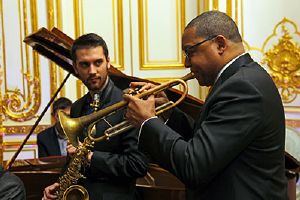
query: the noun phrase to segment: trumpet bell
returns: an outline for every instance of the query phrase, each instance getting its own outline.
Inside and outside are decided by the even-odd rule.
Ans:
[[[80,122],[77,118],[71,118],[66,114],[62,111],[61,110],[58,112],[58,116],[60,124],[64,133],[67,137],[69,141],[74,147],[78,147],[79,143],[79,141],[78,137],[80,133],[83,129],[84,128]]]

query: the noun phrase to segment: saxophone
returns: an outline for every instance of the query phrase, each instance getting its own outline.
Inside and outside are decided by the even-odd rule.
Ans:
[[[87,160],[86,158],[88,154],[93,147],[94,146],[94,142],[88,137],[86,137],[81,145],[79,145],[66,171],[59,179],[59,188],[57,192],[58,199],[61,200],[67,200],[71,199],[78,200],[89,200],[89,195],[87,191],[83,186],[79,185],[77,185],[79,179],[84,177],[80,172],[80,170],[84,167],[88,166]]]
[[[74,146],[77,146],[77,149],[65,173],[60,177],[58,181],[59,183],[59,187],[56,193],[59,200],[89,200],[89,195],[86,189],[82,186],[77,184],[80,178],[86,178],[80,172],[81,170],[89,165],[87,159],[88,154],[94,146],[94,142],[90,136],[85,138],[83,143],[79,145],[71,141],[75,141],[74,138],[70,138],[70,135],[66,134],[69,139]],[[100,97],[98,93],[94,94],[93,103],[91,103],[91,107],[93,107],[94,111],[98,110],[100,106]],[[96,132],[96,127],[94,123],[88,127],[88,134],[90,133],[94,136]],[[76,142],[78,140],[76,134]]]
[[[96,134],[96,122],[91,124],[88,128],[88,136],[85,138],[83,143],[78,145],[77,149],[65,173],[60,177],[58,181],[60,185],[56,193],[58,200],[89,200],[89,195],[86,189],[82,186],[77,184],[80,178],[85,178],[80,172],[81,169],[87,167],[89,164],[87,160],[87,156],[90,151],[94,146],[95,142],[97,142],[110,139],[110,137],[116,136],[133,128],[128,121],[124,121],[112,127],[107,129],[104,133],[104,135],[97,138],[92,137]],[[73,144],[76,145],[76,141],[75,143],[73,139]]]

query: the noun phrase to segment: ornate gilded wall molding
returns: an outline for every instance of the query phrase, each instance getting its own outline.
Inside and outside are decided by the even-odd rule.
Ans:
[[[2,89],[3,73],[3,69],[0,63],[0,129],[2,128],[3,124],[3,122],[5,119],[3,108],[2,97]],[[1,138],[3,136],[1,135],[0,135]],[[0,39],[0,43],[1,45],[1,41]]]
[[[32,127],[33,126],[6,126],[5,129],[6,127],[6,132],[4,133],[9,134],[28,134],[30,131]],[[50,126],[48,125],[39,125],[39,127],[38,125],[34,131],[34,133],[38,133],[44,130]]]
[[[275,26],[274,30],[272,35],[268,37],[263,46],[264,58],[263,56],[262,63],[267,64],[269,68],[269,73],[272,77],[274,81],[280,92],[282,99],[284,103],[290,103],[294,101],[300,92],[300,46],[292,40],[300,36],[300,33],[298,32],[296,24],[289,20],[285,18]],[[277,44],[273,45],[268,51],[265,51],[266,47],[270,45],[267,45],[279,37]]]
[[[300,120],[296,119],[286,119],[286,126],[292,127],[295,128],[299,128],[300,126]]]
[[[5,37],[4,23],[3,16],[1,16],[2,30],[2,41],[3,58],[4,76],[5,78],[3,82],[4,85],[2,97],[3,97],[1,107],[2,114],[13,121],[27,121],[35,117],[37,113],[41,103],[40,80],[39,58],[37,54],[33,52],[31,55],[30,51],[28,46],[22,47],[25,45],[22,41],[24,37],[29,34],[29,30],[33,31],[37,31],[37,5],[36,0],[30,0],[30,8],[28,8],[28,1],[18,1],[19,7],[20,37],[20,43],[21,67],[20,65],[22,75],[23,87],[19,88],[12,89],[8,87],[6,74],[7,70],[12,69],[8,66],[6,66]],[[28,22],[30,17],[31,26],[30,28]],[[0,6],[2,14],[3,12],[3,8],[4,7]],[[23,56],[26,59],[23,62]],[[28,12],[30,14],[28,17]]]
[[[5,132],[6,131],[4,127],[2,127],[1,123],[0,126],[0,164],[3,165],[3,136]]]
[[[40,105],[40,98],[38,98],[40,95],[40,88],[39,90],[40,83],[38,79],[36,78],[32,78],[28,77],[24,79],[27,80],[28,86],[29,84],[28,91],[28,96],[23,95],[20,90],[21,89],[16,89],[12,91],[7,91],[5,95],[3,97],[2,104],[4,112],[5,115],[9,118],[14,121],[21,121],[19,122],[27,121],[35,117],[37,112]]]
[[[35,148],[25,148],[27,149],[23,149],[22,152],[24,152],[28,153],[32,152],[33,158],[37,158],[37,149]],[[19,146],[12,146],[12,148],[9,148],[7,147],[4,152],[8,153],[12,153],[16,152],[16,151],[18,147]],[[16,160],[13,164],[13,166],[24,166],[24,161],[22,160]]]
[[[150,43],[155,41],[153,39],[151,42],[150,32],[151,28],[151,24],[155,24],[158,28],[160,23],[151,18],[151,15],[149,15],[149,11],[153,6],[154,3],[147,0],[138,1],[138,20],[139,26],[138,24],[139,34],[139,48],[140,52],[139,56],[140,64],[140,70],[155,70],[160,69],[158,70],[175,69],[184,69],[184,65],[183,63],[184,59],[183,55],[181,51],[180,39],[185,26],[185,0],[177,0],[173,2],[175,9],[174,11],[175,15],[174,24],[175,22],[173,34],[176,34],[175,40],[176,46],[176,58],[168,59],[157,59],[151,58],[150,51]],[[160,44],[157,44],[158,47],[157,52]]]
[[[2,106],[2,89],[3,73],[3,69],[1,63],[0,66],[0,165],[3,165],[3,136],[6,130],[5,129],[3,126],[4,114]],[[2,3],[0,0],[0,11],[2,11]],[[0,16],[1,21],[0,21],[2,25],[2,16]],[[0,39],[0,47],[1,45],[1,37]],[[1,55],[0,57],[1,59]]]

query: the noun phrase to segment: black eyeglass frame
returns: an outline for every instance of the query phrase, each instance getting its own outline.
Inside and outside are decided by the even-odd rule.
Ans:
[[[204,40],[193,45],[185,49],[184,50],[183,52],[186,59],[190,59],[190,55],[191,56],[190,54],[193,52],[191,50],[198,46],[199,46],[204,43],[211,40],[215,39],[218,35],[212,35],[214,36],[210,36],[205,39]]]

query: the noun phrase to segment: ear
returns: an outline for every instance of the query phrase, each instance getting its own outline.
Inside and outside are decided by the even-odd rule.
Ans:
[[[219,35],[214,39],[217,45],[218,52],[221,56],[223,54],[227,47],[227,42],[228,42],[226,38],[222,35]]]
[[[56,110],[56,111],[52,113],[52,115],[55,120],[56,123],[58,120],[58,110]]]
[[[73,62],[73,65],[72,65],[75,72],[75,74],[79,74],[78,73],[76,66],[76,62]]]
[[[110,57],[108,55],[107,60],[107,69],[109,69],[111,65],[110,62]]]

